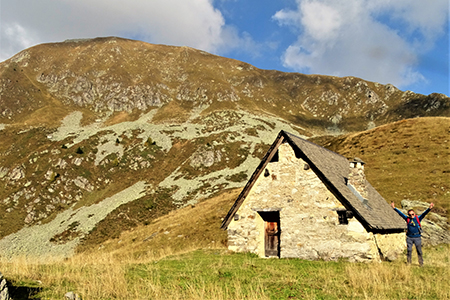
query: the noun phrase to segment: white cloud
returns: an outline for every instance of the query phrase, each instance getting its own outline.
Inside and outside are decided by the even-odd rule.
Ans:
[[[394,1],[388,0],[380,0],[376,1],[371,1],[367,3],[368,9],[375,13],[384,13],[389,12],[390,17],[395,20],[405,23],[408,26],[407,30],[410,34],[416,30],[419,31],[423,38],[435,39],[437,35],[441,34],[443,30],[448,30],[448,18],[449,4],[448,0],[418,1],[420,0],[398,0]]]
[[[149,42],[173,45],[185,45],[211,52],[216,53],[248,44],[248,38],[239,37],[238,31],[227,25],[220,11],[214,8],[212,0],[131,0],[127,1],[115,0],[35,0],[31,1],[21,0],[1,0],[0,58],[4,59],[29,46],[44,42],[56,42],[71,38],[88,38],[102,36],[118,36],[134,38]]]
[[[300,4],[301,6],[302,15],[301,22],[305,29],[308,35],[310,35],[313,39],[325,41],[335,37],[339,31],[344,22],[343,23],[342,17],[339,11],[333,7],[319,2],[305,1]]]
[[[21,46],[27,46],[33,43],[33,39],[31,35],[21,26],[18,24],[14,24],[6,26],[5,26],[4,30],[6,38],[12,39],[14,38],[17,44]]]
[[[29,32],[19,24],[15,23],[10,24],[2,24],[0,35],[0,61],[7,59],[19,49],[23,49],[30,46],[35,44],[35,40],[32,33]]]
[[[273,18],[278,21],[280,25],[288,25],[299,33],[297,40],[286,49],[283,58],[285,67],[301,72],[345,76],[349,75],[383,83],[392,83],[400,87],[408,85],[425,79],[415,68],[419,54],[431,49],[436,39],[445,28],[448,17],[448,5],[447,0],[426,1],[418,0],[398,0],[394,1],[386,0],[375,1],[367,0],[297,0],[297,10],[290,11],[284,10],[277,12]]]

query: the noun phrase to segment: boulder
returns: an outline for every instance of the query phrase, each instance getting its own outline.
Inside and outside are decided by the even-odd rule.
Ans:
[[[65,293],[65,299],[70,300],[81,300],[81,297],[77,294],[72,291]]]
[[[0,273],[0,300],[8,300],[12,299],[10,298],[8,289],[6,280],[3,276],[1,272]]]

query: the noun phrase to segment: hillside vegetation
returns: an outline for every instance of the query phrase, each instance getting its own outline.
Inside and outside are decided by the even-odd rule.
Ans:
[[[330,136],[314,138],[310,140],[347,157],[360,157],[366,164],[365,172],[367,178],[370,182],[388,202],[393,201],[398,207],[403,199],[432,203],[433,201],[438,207],[437,211],[444,215],[449,216],[450,208],[450,118],[438,117],[434,118],[420,118],[404,120],[362,132],[334,137]]]
[[[364,132],[336,137],[321,137],[310,140],[349,158],[360,157],[366,164],[365,172],[368,180],[388,202],[394,201],[399,208],[403,199],[422,202],[435,203],[434,212],[448,219],[450,210],[450,139],[448,139],[450,131],[450,118],[419,118],[405,120],[375,128]],[[231,207],[241,190],[242,189],[227,190],[212,198],[202,201],[196,205],[174,211],[144,226],[139,226],[131,231],[101,245],[101,251],[112,251],[120,256],[126,253],[157,251],[169,248],[176,251],[183,249],[199,249],[217,246],[219,243],[226,246],[226,232],[219,229],[222,219]],[[77,251],[86,251],[98,242],[92,234]]]
[[[55,263],[38,263],[25,260],[16,260],[12,262],[0,261],[0,267],[13,284],[11,288],[13,299],[61,299],[69,291],[73,291],[85,299],[99,300],[104,299],[237,299],[380,299],[450,299],[450,284],[448,280],[450,267],[449,255],[450,249],[447,244],[424,249],[425,266],[421,268],[415,265],[407,266],[404,260],[374,264],[339,262],[305,261],[298,259],[261,259],[249,253],[229,253],[222,249],[194,251],[187,249],[179,254],[168,253],[164,256],[134,258],[125,256],[115,257],[108,254],[75,256],[63,262]]]
[[[91,237],[76,249],[80,253],[109,253],[118,258],[126,256],[141,257],[139,256],[148,257],[150,254],[153,258],[166,253],[177,253],[194,249],[227,248],[227,235],[226,231],[220,229],[220,225],[224,217],[240,192],[240,189],[225,190],[217,196],[200,202],[195,205],[191,205],[181,209],[175,210],[144,225],[138,226],[129,231],[125,231],[116,238],[108,240],[97,246],[95,240]]]
[[[23,51],[0,65],[0,250],[2,256],[33,255],[44,252],[56,257],[68,257],[76,252],[107,245],[108,240],[120,238],[122,232],[135,228],[150,228],[155,220],[176,209],[192,207],[229,191],[241,190],[280,129],[306,138],[332,135],[323,139],[324,143],[346,156],[358,155],[367,161],[368,178],[388,201],[400,202],[404,197],[436,202],[444,216],[448,210],[448,145],[446,139],[450,114],[450,98],[441,94],[422,95],[353,77],[343,78],[262,70],[245,63],[217,56],[191,48],[157,45],[111,37],[39,45]],[[153,242],[165,236],[177,241],[188,240],[192,233],[181,232],[175,237],[170,236],[176,229],[167,230],[161,224],[145,237],[158,233],[147,241]],[[215,238],[203,228],[205,247],[213,243],[224,243],[223,238]],[[426,170],[422,184],[417,184],[419,171]],[[359,141],[351,141],[352,133],[356,137],[363,130]],[[333,139],[339,134],[351,134],[341,138]],[[219,218],[218,211],[208,211],[213,215]],[[400,121],[411,117],[418,121]]]

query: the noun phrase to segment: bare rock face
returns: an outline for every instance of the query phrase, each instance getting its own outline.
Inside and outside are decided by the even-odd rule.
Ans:
[[[105,110],[116,111],[130,111],[134,109],[145,110],[154,106],[160,106],[166,99],[165,95],[158,89],[162,86],[153,86],[147,85],[128,87],[124,87],[119,82],[115,82],[113,77],[105,76],[100,76],[103,74],[89,74],[91,78],[89,78],[84,75],[78,75],[69,71],[57,75],[51,74],[45,75],[43,72],[37,79],[37,81],[48,86],[49,91],[57,95],[62,95],[65,102],[68,104],[72,103],[80,107],[94,106],[95,111],[101,111]],[[98,101],[98,99],[104,99],[107,101]]]
[[[11,171],[10,175],[10,179],[16,181],[21,179],[25,177],[25,175],[24,171],[22,167],[17,167]]]
[[[94,188],[93,187],[86,178],[79,176],[74,180],[74,184],[78,187],[84,190],[92,192]]]
[[[6,280],[3,276],[1,272],[0,273],[0,300],[8,300],[12,299],[10,298],[8,289]]]
[[[68,291],[65,295],[65,299],[70,300],[81,300],[81,297],[77,294],[71,291],[69,293]]]
[[[206,150],[204,151],[200,151],[196,153],[191,157],[191,161],[190,165],[195,168],[202,167],[200,166],[208,167],[212,166],[215,162],[220,162],[222,157],[222,153],[220,151],[216,150],[217,151],[211,150]]]
[[[9,169],[5,167],[0,167],[0,179],[4,178],[8,173],[9,171]]]
[[[380,235],[375,235],[374,239],[375,239],[378,250],[379,249],[382,260],[393,261],[399,258],[402,254],[405,248],[405,234],[385,235],[378,234]]]

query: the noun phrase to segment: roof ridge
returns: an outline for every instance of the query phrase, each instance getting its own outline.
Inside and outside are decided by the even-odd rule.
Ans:
[[[313,146],[320,148],[337,156],[339,156],[345,158],[346,160],[350,160],[348,158],[340,154],[326,148],[322,146],[308,140],[291,133],[284,130],[280,130],[286,135],[287,138],[293,142],[290,138],[290,136],[292,136],[301,140]]]

